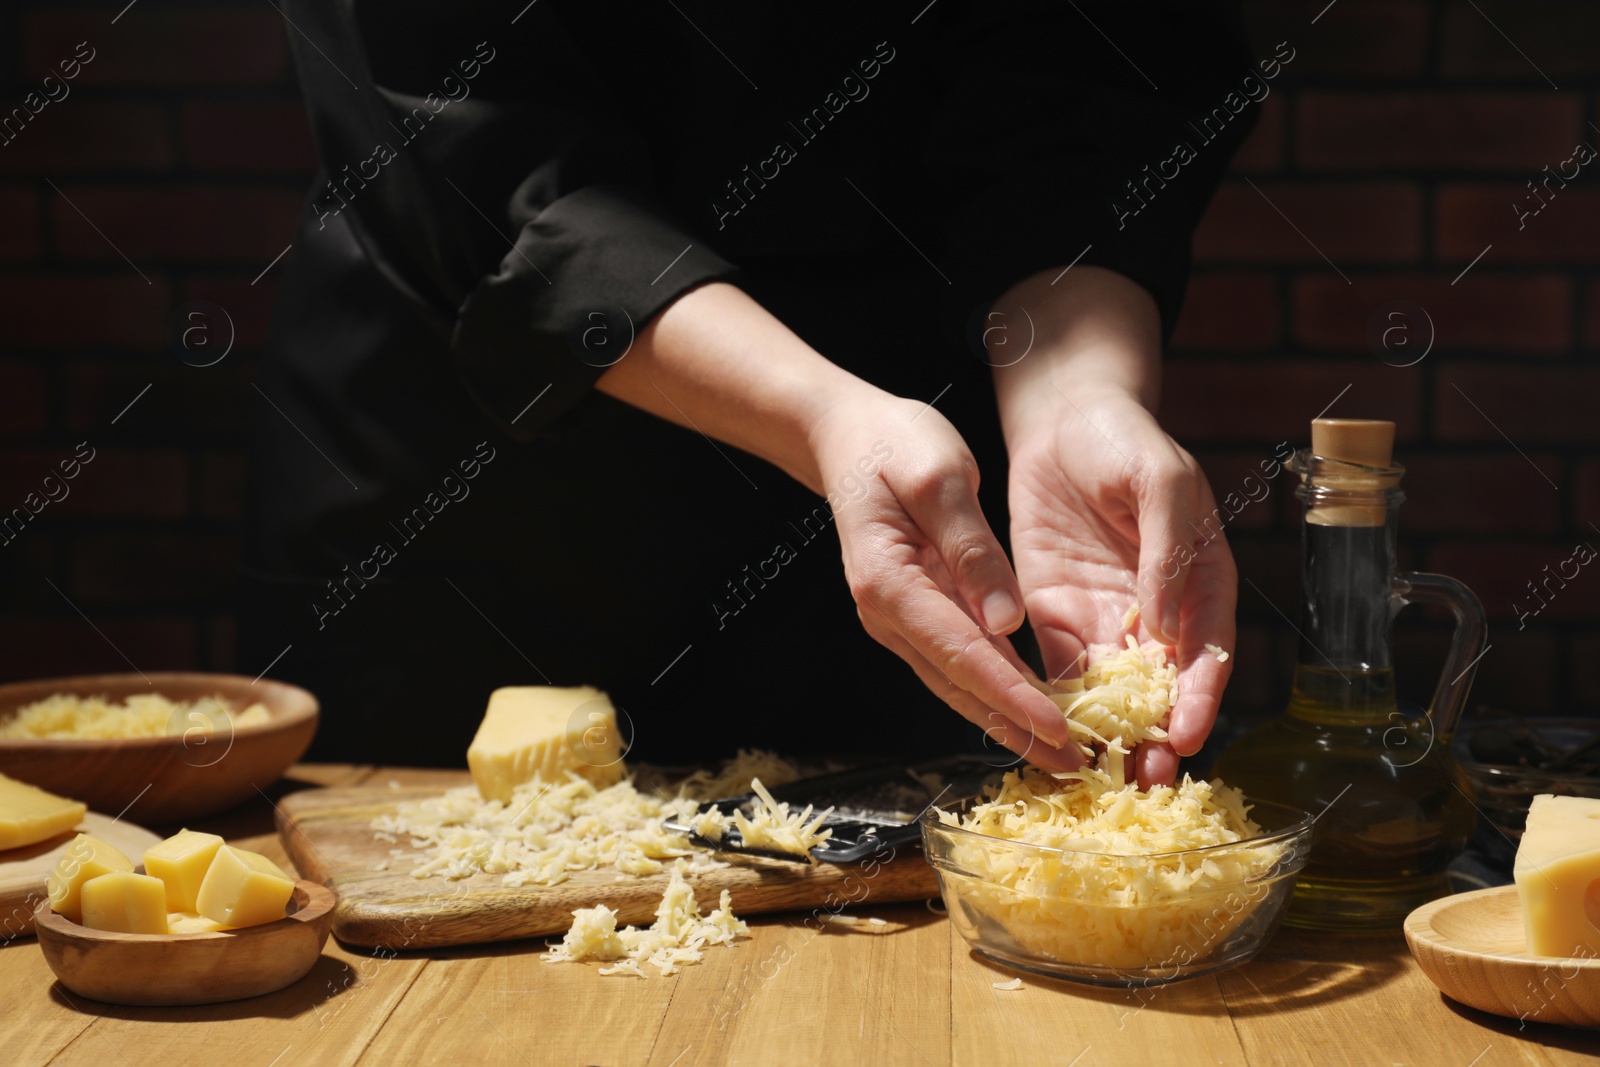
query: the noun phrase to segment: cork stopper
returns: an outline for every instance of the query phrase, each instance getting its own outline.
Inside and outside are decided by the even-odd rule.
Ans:
[[[1355,419],[1319,418],[1312,421],[1312,454],[1317,457],[1386,470],[1392,467],[1395,425],[1392,421]],[[1383,526],[1387,519],[1387,506],[1330,501],[1310,507],[1306,516],[1307,521],[1321,526]],[[1353,493],[1377,492],[1398,482],[1396,475],[1335,472],[1330,471],[1318,476],[1317,483],[1327,489]]]

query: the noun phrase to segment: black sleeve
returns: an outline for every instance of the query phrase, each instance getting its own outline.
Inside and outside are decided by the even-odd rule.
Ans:
[[[940,66],[950,74],[923,137],[930,173],[950,175],[945,235],[964,280],[951,305],[963,315],[986,305],[1019,280],[1041,270],[1091,264],[1117,271],[1146,287],[1160,308],[1164,336],[1169,336],[1181,307],[1189,266],[1191,234],[1234,153],[1250,130],[1272,81],[1251,58],[1236,4],[990,0],[939,28]]]

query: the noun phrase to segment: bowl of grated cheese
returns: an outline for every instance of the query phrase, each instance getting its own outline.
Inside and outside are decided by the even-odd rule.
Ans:
[[[263,678],[196,672],[153,672],[68,677],[0,685],[0,773],[87,804],[94,810],[149,825],[195,818],[221,811],[256,796],[305,753],[317,728],[318,701],[304,689]]]
[[[1158,985],[1208,974],[1246,962],[1259,952],[1277,929],[1310,845],[1313,819],[1304,812],[1266,802],[1247,804],[1240,792],[1219,782],[1189,779],[1145,791],[1092,768],[1059,778],[1032,767],[1010,771],[982,797],[949,810],[931,809],[921,819],[925,854],[936,871],[951,922],[978,954],[1008,966],[1057,978],[1108,986]]]

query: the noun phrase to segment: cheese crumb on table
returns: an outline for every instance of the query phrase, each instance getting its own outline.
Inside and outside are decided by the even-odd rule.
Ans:
[[[642,965],[654,966],[662,977],[674,974],[682,966],[700,962],[707,945],[728,944],[739,937],[748,936],[748,926],[732,914],[729,890],[721,891],[719,907],[708,916],[702,916],[686,876],[688,865],[681,860],[673,866],[670,881],[657,908],[655,921],[648,929],[630,926],[617,929],[615,911],[604,905],[574,910],[574,922],[560,943],[555,944],[540,958],[553,963],[592,959],[613,964],[599,969],[602,976],[623,975],[646,977]]]
[[[751,791],[756,794],[752,815],[748,817],[741,811],[735,811],[733,818],[745,847],[762,848],[794,854],[814,861],[809,851],[832,837],[832,829],[819,829],[834,809],[830,807],[813,818],[813,806],[807,805],[801,812],[791,813],[787,803],[777,801],[759,779],[751,781]]]
[[[1014,991],[1024,988],[1021,978],[1014,978],[1008,981],[998,981],[992,983],[992,987],[997,990]]]

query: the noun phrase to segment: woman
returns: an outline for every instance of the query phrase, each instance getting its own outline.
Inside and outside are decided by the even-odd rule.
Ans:
[[[1225,543],[1193,536],[1214,505],[1200,469],[1155,423],[1160,349],[1181,304],[1191,228],[1253,117],[1233,87],[1250,68],[1234,11],[1209,5],[914,4],[863,13],[858,6],[585,3],[284,5],[324,167],[287,264],[256,410],[241,655],[317,692],[326,707],[317,756],[458,765],[489,689],[502,684],[594,684],[607,690],[632,724],[635,757],[695,761],[757,743],[791,751],[937,753],[996,742],[1045,767],[1076,765],[1055,707],[1027,683],[1013,634],[1047,677],[1072,670],[1086,642],[1120,639],[1127,607],[1141,604],[1140,635],[1176,646],[1183,690],[1167,746],[1146,745],[1137,762],[1142,782],[1168,780],[1209,731],[1228,672],[1202,646],[1232,647],[1235,574]],[[922,691],[871,642],[889,647],[926,683]]]

